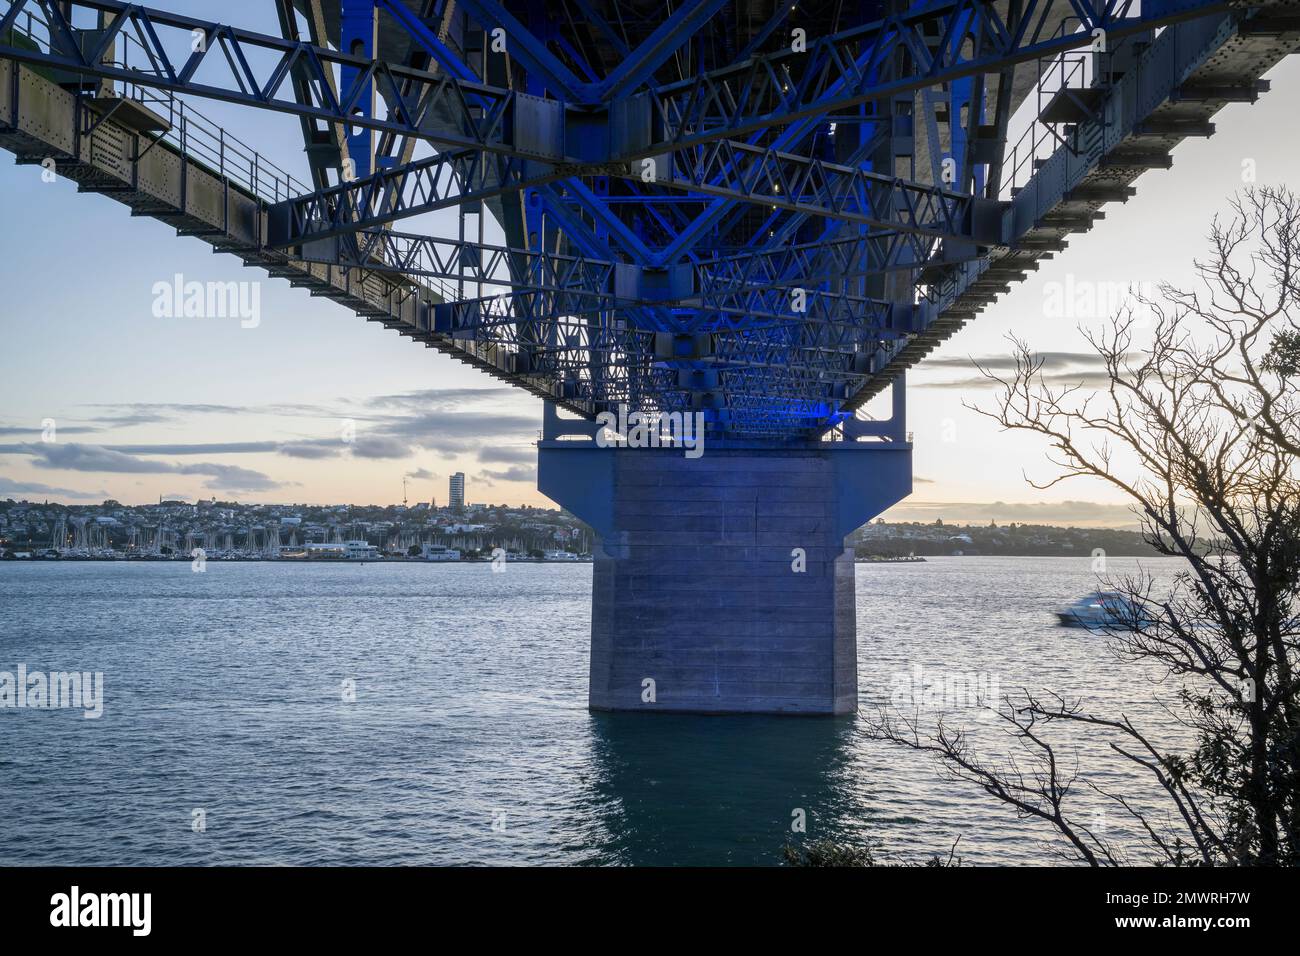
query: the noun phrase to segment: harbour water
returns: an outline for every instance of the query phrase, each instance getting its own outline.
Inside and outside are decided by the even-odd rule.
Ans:
[[[519,565],[494,574],[488,565],[210,563],[198,574],[185,563],[0,563],[0,670],[102,672],[103,716],[89,720],[77,709],[0,708],[0,864],[760,864],[777,862],[787,839],[872,840],[890,862],[919,862],[954,845],[967,864],[1056,863],[1045,826],[1020,819],[969,784],[949,781],[929,756],[867,738],[865,724],[915,679],[971,674],[1003,694],[1044,687],[1078,699],[1096,713],[1126,713],[1164,745],[1178,745],[1178,726],[1155,703],[1173,690],[1107,654],[1101,636],[1056,625],[1052,610],[1098,585],[1091,559],[952,557],[916,564],[858,565],[860,714],[842,719],[593,714],[585,709],[591,565]],[[1143,799],[1148,784],[1095,737],[1067,740],[1063,753],[1080,761],[1077,794],[1090,822],[1123,846],[1132,835],[1127,823],[1081,780]],[[991,713],[962,699],[942,701],[944,721],[968,728],[977,745],[994,759],[1011,745]],[[1167,581],[1178,564],[1146,558],[1140,563]],[[1111,559],[1111,573],[1138,567],[1136,559]],[[942,716],[932,707],[917,714],[924,728]]]

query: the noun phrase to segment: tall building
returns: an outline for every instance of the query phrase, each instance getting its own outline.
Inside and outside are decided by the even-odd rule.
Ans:
[[[452,510],[459,512],[464,510],[465,504],[465,478],[464,473],[458,472],[449,477],[449,505]]]

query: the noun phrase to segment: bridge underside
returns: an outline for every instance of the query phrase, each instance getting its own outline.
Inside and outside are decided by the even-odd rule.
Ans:
[[[591,706],[604,709],[848,713],[856,702],[853,568],[844,536],[909,493],[911,445],[903,421],[902,374],[1080,233],[1092,229],[1145,171],[1168,168],[1179,142],[1212,134],[1215,112],[1267,90],[1261,76],[1300,42],[1300,3],[1199,0],[1048,0],[756,3],[578,0],[583,17],[560,16],[570,5],[476,0],[274,0],[284,37],[266,37],[108,0],[0,0],[0,146],[214,247],[545,399],[548,422],[538,455],[540,490],[593,525],[601,538],[594,573]],[[195,96],[294,114],[301,122],[310,183],[300,182],[193,112]],[[697,459],[676,448],[598,448],[590,419],[620,409],[700,415],[707,443]],[[460,210],[458,236],[403,234],[393,223],[443,209]],[[859,408],[891,386],[896,400],[890,421],[861,422]],[[1027,141],[1008,138],[1010,115],[1041,98]],[[484,240],[485,208],[506,240]],[[1035,92],[1058,67],[1061,90]],[[805,29],[807,50],[792,50],[792,28]],[[557,406],[588,421],[565,424]]]

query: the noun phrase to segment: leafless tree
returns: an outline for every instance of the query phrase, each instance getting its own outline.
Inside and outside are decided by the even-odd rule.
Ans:
[[[1055,694],[1027,692],[1005,701],[1002,716],[1016,741],[1016,756],[1004,761],[982,761],[963,732],[943,725],[924,732],[915,719],[883,712],[872,731],[878,737],[936,754],[954,777],[972,782],[1022,814],[1048,821],[1065,840],[1072,857],[1095,866],[1123,862],[1123,855],[1085,824],[1074,795],[1079,767],[1065,766],[1047,733],[1055,724],[1104,735],[1111,749],[1147,773],[1167,811],[1162,814],[1125,796],[1092,786],[1133,818],[1145,839],[1145,859],[1176,865],[1299,865],[1300,702],[1297,698],[1300,568],[1300,406],[1294,386],[1300,367],[1297,285],[1300,280],[1300,200],[1286,189],[1261,188],[1234,198],[1230,216],[1213,221],[1208,259],[1196,262],[1197,287],[1184,291],[1167,284],[1087,337],[1103,362],[1108,383],[1101,388],[1050,385],[1029,345],[1013,338],[1015,368],[1006,377],[981,369],[1001,390],[992,408],[971,407],[1007,428],[1042,436],[1058,475],[1034,487],[1046,488],[1076,476],[1104,481],[1131,501],[1145,540],[1158,551],[1184,562],[1172,585],[1158,588],[1149,573],[1108,578],[1104,586],[1122,594],[1123,621],[1106,627],[1113,651],[1131,666],[1158,668],[1166,686],[1177,688],[1165,709],[1192,728],[1194,741],[1188,753],[1165,753],[1125,715],[1097,715]]]

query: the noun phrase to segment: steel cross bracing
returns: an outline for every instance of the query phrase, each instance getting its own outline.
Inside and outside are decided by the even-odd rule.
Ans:
[[[724,140],[710,146],[685,175],[672,171],[679,160],[657,164],[650,182],[699,196],[712,196],[851,223],[942,238],[968,239],[994,245],[1002,239],[995,223],[970,221],[979,198],[933,185]],[[424,158],[289,201],[276,210],[272,244],[283,245],[368,229],[404,218],[574,178],[559,169],[547,174],[528,173],[531,163],[517,157],[500,158],[457,152]],[[636,199],[651,200],[657,194],[649,190],[634,194]]]
[[[643,94],[621,86],[621,98],[590,83],[574,90],[548,73],[540,77],[541,90],[555,95],[546,99],[474,79],[476,72],[403,4],[374,0],[385,12],[406,11],[397,22],[440,69],[416,69],[382,59],[367,59],[318,45],[116,0],[1,0],[0,35],[29,12],[46,25],[46,50],[0,43],[0,56],[43,65],[57,65],[94,75],[421,138],[446,148],[470,148],[583,167],[622,163],[750,132],[776,129],[803,118],[833,116],[863,104],[1090,43],[1097,28],[1116,38],[1157,25],[1228,9],[1225,0],[1147,0],[1148,13],[1137,0],[1026,0],[1008,5],[977,0],[938,0],[843,30],[830,29],[810,40],[806,51],[781,50],[656,86],[647,76]],[[542,46],[532,31],[491,0],[460,1],[481,15],[479,27],[511,22],[515,53]],[[105,58],[123,35],[139,43],[145,60],[129,66]],[[81,12],[107,15],[89,43],[73,23]],[[356,109],[375,91],[391,105],[387,116],[365,116]],[[670,22],[690,22],[706,2],[715,12],[722,4],[701,0],[680,5]],[[354,68],[354,82],[334,94],[331,69]],[[1064,33],[1051,29],[1065,7],[1079,27]],[[311,99],[301,103],[291,80],[305,76]],[[687,46],[692,34],[678,33],[678,47]]]
[[[303,243],[302,258],[400,275],[425,277],[456,282],[462,292],[489,285],[524,292],[559,292],[609,303],[608,307],[669,306],[700,308],[725,296],[804,288],[808,302],[819,298],[819,290],[809,287],[808,276],[837,276],[842,280],[916,271],[918,262],[938,269],[960,260],[933,256],[937,243],[909,232],[876,233],[815,243],[796,244],[686,263],[690,276],[681,286],[694,291],[676,296],[641,297],[643,268],[612,260],[386,230],[372,229]],[[922,299],[933,298],[929,285],[919,285],[918,292]]]
[[[1223,13],[1231,4],[1193,0],[1030,0],[863,3],[685,0],[670,12],[657,0],[275,0],[281,37],[111,0],[0,0],[0,58],[182,96],[207,97],[298,116],[316,189],[266,208],[265,249],[355,269],[431,302],[422,334],[512,353],[514,374],[552,380],[563,395],[594,409],[624,402],[645,409],[704,411],[713,429],[742,436],[801,437],[833,427],[912,339],[923,336],[978,263],[1021,238],[999,190],[1009,116],[1034,84],[1040,61],[1080,47],[1149,38],[1154,27]],[[444,208],[460,211],[455,237],[391,226]],[[355,54],[337,49],[345,36],[366,38]],[[506,240],[492,243],[484,233],[490,215]]]

